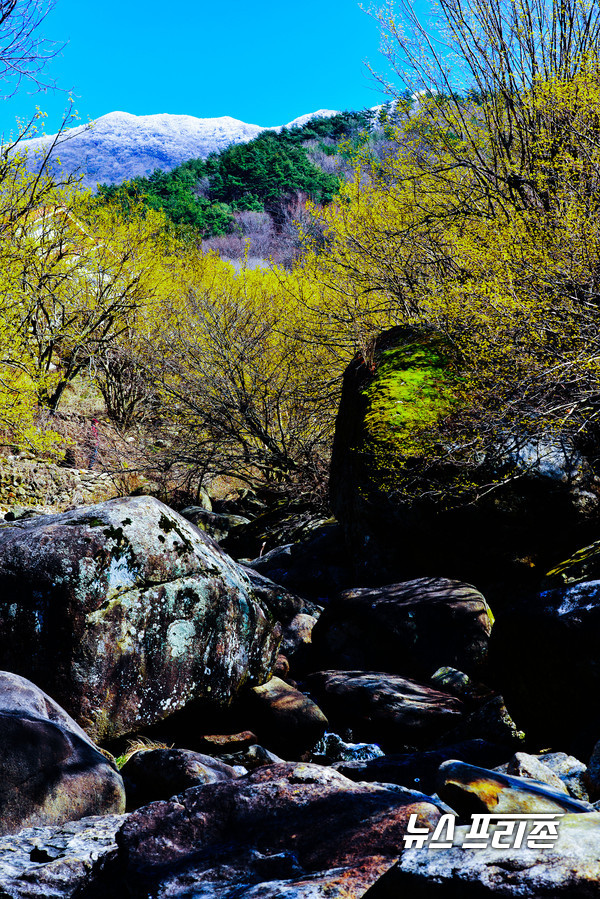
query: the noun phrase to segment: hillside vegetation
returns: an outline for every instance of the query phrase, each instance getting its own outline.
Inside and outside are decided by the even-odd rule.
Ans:
[[[374,337],[390,326],[410,327],[418,336],[419,354],[435,352],[436,368],[389,386],[397,405],[411,395],[412,413],[386,412],[369,426],[391,489],[410,497],[427,485],[434,495],[465,499],[481,487],[471,473],[509,439],[571,439],[594,454],[600,417],[600,350],[598,335],[600,70],[593,28],[574,1],[571,50],[544,45],[544,58],[519,73],[498,37],[491,58],[466,57],[480,77],[469,94],[428,91],[412,102],[399,90],[393,116],[369,127],[366,115],[349,113],[259,138],[215,156],[101,192],[100,198],[29,175],[18,156],[4,156],[1,173],[2,422],[5,445],[65,454],[51,424],[68,383],[89,377],[104,396],[108,415],[119,429],[135,429],[140,465],[171,472],[173,479],[197,485],[220,476],[324,502],[327,460],[343,369],[357,351],[369,367]],[[255,272],[243,264],[238,272],[197,237],[249,226],[253,217],[268,216],[274,233],[300,218],[298,244],[303,252]],[[382,25],[393,37],[394,20],[382,15]]]

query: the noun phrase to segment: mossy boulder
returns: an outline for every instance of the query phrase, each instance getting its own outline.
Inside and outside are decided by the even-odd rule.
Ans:
[[[242,685],[261,684],[272,672],[280,640],[280,628],[242,569],[227,556],[211,538],[155,498],[130,496],[68,512],[0,526],[0,665],[32,679],[52,694],[94,739],[111,739],[162,719],[198,699],[219,707],[230,703]]]
[[[559,441],[499,430],[495,440],[480,444],[476,420],[466,429],[457,425],[466,396],[459,366],[439,333],[430,329],[394,328],[379,335],[368,357],[358,353],[345,372],[331,460],[330,495],[332,508],[343,529],[356,567],[355,582],[374,583],[424,576],[448,576],[483,584],[510,575],[535,579],[578,538],[584,539],[600,518],[600,483],[590,462],[572,446]]]

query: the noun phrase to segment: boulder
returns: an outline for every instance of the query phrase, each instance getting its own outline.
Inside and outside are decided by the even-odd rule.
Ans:
[[[197,699],[220,707],[229,704],[242,684],[260,683],[269,677],[277,653],[281,632],[244,573],[206,534],[152,497],[130,497],[0,527],[0,663],[38,682],[54,696],[95,740],[114,738],[164,718]]]
[[[249,523],[249,519],[237,515],[229,514],[219,514],[198,506],[192,506],[182,510],[181,515],[200,529],[205,532],[219,543],[223,542],[233,530]]]
[[[517,752],[506,766],[506,774],[532,779],[545,784],[558,791],[563,793],[568,794],[567,788],[563,782],[553,770],[542,762],[538,757],[522,752]]]
[[[136,751],[122,767],[121,772],[126,785],[128,808],[137,808],[155,800],[167,799],[191,787],[236,778],[239,772],[229,765],[210,756],[184,749],[157,749]]]
[[[248,563],[250,567],[291,591],[299,593],[310,598],[319,603],[326,603],[331,595],[356,583],[353,561],[346,544],[343,531],[340,525],[335,523],[321,525],[305,542],[280,544],[273,547]]]
[[[364,899],[397,899],[402,896],[418,899],[467,899],[560,899],[564,897],[586,899],[600,896],[600,813],[566,814],[560,821],[557,841],[550,848],[529,848],[527,844],[517,848],[466,848],[462,845],[466,840],[469,827],[457,826],[452,848],[405,848],[397,865],[390,869],[364,895]],[[506,845],[507,840],[504,836],[500,841]]]
[[[589,801],[588,789],[589,785],[588,770],[587,766],[577,758],[564,752],[543,751],[538,757],[541,763],[552,771],[562,782],[570,795],[577,799]]]
[[[312,639],[317,665],[329,668],[347,668],[384,671],[416,678],[429,678],[442,666],[449,666],[470,672],[480,667],[485,660],[493,619],[489,608],[482,594],[472,586],[443,578],[422,578],[378,588],[363,588],[342,592],[329,603],[313,629]]]
[[[598,483],[592,463],[567,442],[531,439],[528,435],[498,434],[495,443],[487,446],[477,459],[467,441],[460,443],[460,429],[449,433],[446,445],[442,435],[437,458],[430,463],[412,449],[411,428],[443,425],[453,405],[452,379],[456,367],[448,363],[448,350],[439,334],[431,330],[398,327],[379,335],[367,360],[359,353],[345,371],[331,460],[330,495],[331,508],[343,528],[355,566],[356,583],[376,583],[424,575],[445,575],[483,584],[501,577],[529,577],[547,569],[549,561],[561,556],[572,540],[586,537],[600,510]]]
[[[248,698],[248,711],[261,742],[286,758],[298,758],[307,750],[313,747],[323,735],[328,725],[327,719],[316,703],[304,694],[277,677],[273,677],[263,685],[252,689]]]
[[[12,833],[33,825],[54,825],[92,815],[121,814],[125,808],[125,793],[123,781],[115,766],[97,749],[78,725],[45,693],[23,678],[8,672],[0,672],[0,808],[0,834]]]
[[[562,788],[554,789],[542,783],[481,768],[455,760],[448,760],[441,764],[439,770],[439,794],[460,814],[469,815],[473,812],[491,812],[499,814],[515,813],[524,814],[549,812],[554,813],[581,813],[594,811],[589,803],[571,798]]]
[[[130,816],[118,835],[119,854],[108,863],[94,893],[88,892],[85,897],[113,895],[201,896],[206,897],[242,896],[339,897],[356,899],[396,860],[410,814],[415,814],[420,824],[434,826],[441,814],[434,801],[422,795],[378,785],[355,784],[336,772],[318,765],[290,763],[265,767],[237,780],[192,788],[168,802],[155,802]],[[343,882],[348,889],[335,893]]]
[[[295,676],[307,668],[311,662],[312,640],[312,632],[318,620],[315,616],[299,612],[283,630],[281,650],[292,667]]]
[[[58,826],[40,826],[30,827],[8,837],[0,838],[0,895],[12,899],[71,899],[92,880],[94,868],[100,866],[105,858],[116,851],[115,835],[125,820],[125,815],[109,815],[88,817]]]
[[[500,684],[509,709],[534,744],[545,746],[558,745],[577,756],[590,753],[600,729],[600,712],[593,698],[600,688],[600,581],[585,581],[528,595],[497,618],[491,638],[489,654],[490,678]]]
[[[313,673],[307,679],[310,690],[336,730],[342,733],[349,728],[355,738],[380,744],[386,752],[400,751],[406,746],[422,746],[454,727],[464,713],[464,707],[461,701],[450,695],[434,689],[427,685],[398,676],[380,672],[348,671],[331,670]]]

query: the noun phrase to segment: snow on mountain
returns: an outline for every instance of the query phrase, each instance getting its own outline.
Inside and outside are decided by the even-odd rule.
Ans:
[[[117,183],[142,175],[148,175],[157,168],[167,171],[192,158],[205,157],[230,145],[249,141],[265,130],[281,130],[282,126],[268,128],[243,122],[228,116],[213,118],[198,118],[186,115],[161,114],[138,116],[123,112],[113,112],[99,118],[90,124],[69,129],[61,135],[52,154],[55,167],[59,164],[68,172],[80,172],[83,176],[83,184],[94,189],[98,183]],[[33,156],[39,156],[56,136],[37,137],[23,142],[18,146]],[[311,118],[338,114],[331,110],[319,110],[293,120],[287,127],[305,125]]]

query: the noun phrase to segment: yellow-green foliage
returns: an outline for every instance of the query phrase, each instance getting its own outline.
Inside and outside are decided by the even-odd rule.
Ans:
[[[328,252],[311,254],[304,269],[319,289],[323,333],[338,343],[358,346],[369,364],[375,334],[396,324],[436,331],[446,346],[445,382],[432,368],[412,367],[410,378],[391,373],[387,359],[372,389],[373,404],[367,420],[380,439],[389,424],[398,457],[422,453],[432,459],[441,440],[445,442],[444,457],[476,465],[484,450],[507,433],[535,434],[541,431],[582,433],[593,426],[597,414],[594,399],[600,389],[600,315],[598,304],[598,274],[600,264],[600,76],[596,57],[581,62],[578,79],[539,78],[521,100],[528,117],[523,126],[529,176],[519,195],[509,199],[500,184],[507,173],[498,169],[494,183],[495,137],[485,125],[503,115],[501,104],[491,115],[484,105],[469,104],[453,119],[451,109],[437,127],[430,103],[396,129],[396,148],[382,163],[366,160],[353,182],[344,185],[339,202],[323,213]],[[489,184],[481,184],[480,172],[488,159]]]

